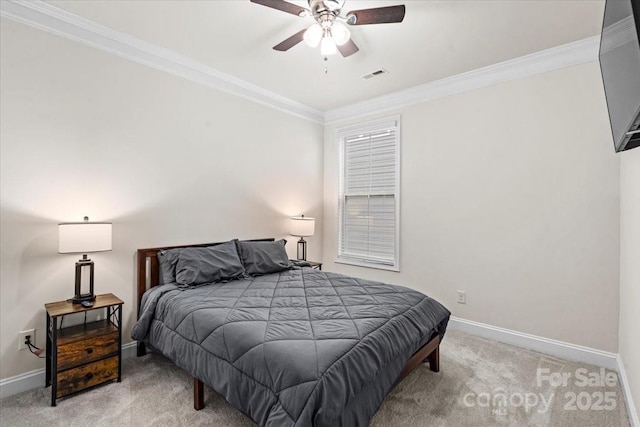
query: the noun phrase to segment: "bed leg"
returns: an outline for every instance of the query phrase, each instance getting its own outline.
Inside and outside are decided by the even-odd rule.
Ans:
[[[429,363],[430,370],[434,372],[439,372],[439,345],[427,356],[427,360]]]
[[[194,410],[200,410],[204,408],[204,384],[198,379],[194,378]]]
[[[145,342],[138,341],[137,344],[137,354],[136,352],[137,357],[140,357],[146,355],[146,347],[144,343]]]

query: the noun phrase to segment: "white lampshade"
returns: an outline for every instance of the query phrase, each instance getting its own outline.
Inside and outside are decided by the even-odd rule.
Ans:
[[[350,38],[350,32],[348,28],[342,23],[337,21],[332,24],[331,33],[337,46],[341,46],[345,44]]]
[[[316,23],[309,27],[305,32],[303,38],[306,44],[313,48],[317,47],[319,45],[324,33],[324,31],[320,25]]]
[[[59,223],[59,248],[58,253],[62,254],[67,253],[77,253],[84,254],[94,252],[108,251],[112,250],[112,224],[100,222],[75,222],[71,223]]]
[[[290,227],[290,234],[293,236],[302,237],[313,236],[315,231],[315,218],[300,216],[302,217],[292,217]]]
[[[321,55],[325,56],[332,55],[337,53],[337,47],[333,37],[325,35],[322,39],[320,49],[321,47]]]

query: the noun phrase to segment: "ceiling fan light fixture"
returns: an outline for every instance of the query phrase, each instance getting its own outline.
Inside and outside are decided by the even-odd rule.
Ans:
[[[333,55],[337,53],[337,48],[336,43],[333,38],[329,35],[328,35],[324,37],[323,37],[320,45],[321,55],[326,56]]]
[[[309,46],[313,48],[317,47],[320,43],[323,37],[324,31],[320,25],[316,23],[309,27],[305,32],[303,36],[305,43]]]
[[[355,10],[343,14],[342,10],[347,0],[307,0],[308,9],[293,3],[289,0],[249,0],[254,3],[277,10],[302,17],[311,17],[317,22],[310,27],[299,31],[272,48],[283,53],[303,41],[312,48],[319,46],[323,56],[332,55],[339,51],[343,57],[347,58],[356,53],[360,50],[351,38],[350,30],[344,24],[351,25],[365,25],[403,22],[407,7],[403,4]]]
[[[349,29],[345,25],[337,21],[332,24],[331,33],[337,46],[341,46],[348,42],[351,36]]]

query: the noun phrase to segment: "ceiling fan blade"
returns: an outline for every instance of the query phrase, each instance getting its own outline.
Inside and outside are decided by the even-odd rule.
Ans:
[[[287,2],[283,0],[251,0],[251,3],[261,4],[262,5],[298,16],[303,16],[309,13],[309,11],[303,7]]]
[[[359,51],[359,49],[352,39],[349,39],[346,43],[340,46],[337,46],[338,49],[344,58],[352,55]]]
[[[359,10],[352,11],[347,14],[347,23],[353,25],[363,25],[387,23],[395,23],[403,21],[405,14],[405,5],[398,5],[394,6]]]
[[[250,0],[251,2],[282,11],[295,15],[300,16],[307,13],[307,9],[301,7],[283,0]]]
[[[288,38],[272,48],[275,50],[280,51],[286,51],[299,43],[303,40],[304,34],[308,29],[304,29]]]

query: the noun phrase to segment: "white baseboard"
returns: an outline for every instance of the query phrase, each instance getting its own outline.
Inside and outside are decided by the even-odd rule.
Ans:
[[[0,381],[0,399],[26,391],[42,387],[44,387],[45,381],[45,369],[42,368],[1,380]],[[136,356],[136,341],[122,345],[122,358],[125,359]]]
[[[131,358],[136,356],[137,342],[138,341],[133,341],[122,346],[122,355],[123,359]]]
[[[45,369],[43,368],[15,376],[6,379],[0,380],[0,399],[29,390],[44,386],[45,382]]]
[[[618,372],[622,389],[624,394],[625,400],[627,407],[627,411],[629,414],[630,422],[632,427],[640,427],[640,417],[638,413],[638,409],[636,408],[632,397],[629,383],[624,366],[623,360],[620,355],[617,356],[618,368],[619,368]]]
[[[618,371],[618,354],[592,348],[528,334],[482,323],[451,316],[449,323],[449,327],[460,331],[523,348],[562,358]]]
[[[602,367],[617,371],[629,415],[631,427],[640,427],[640,422],[636,408],[631,396],[628,378],[620,355],[591,348],[533,335],[459,318],[452,316],[449,322],[449,329],[459,330],[473,335],[554,356],[570,360]]]
[[[449,323],[450,329],[459,330],[474,335],[546,354],[570,360],[606,368],[619,372],[618,365],[618,354],[603,351],[591,348],[533,335],[494,326],[482,323],[459,318],[451,316]]]

